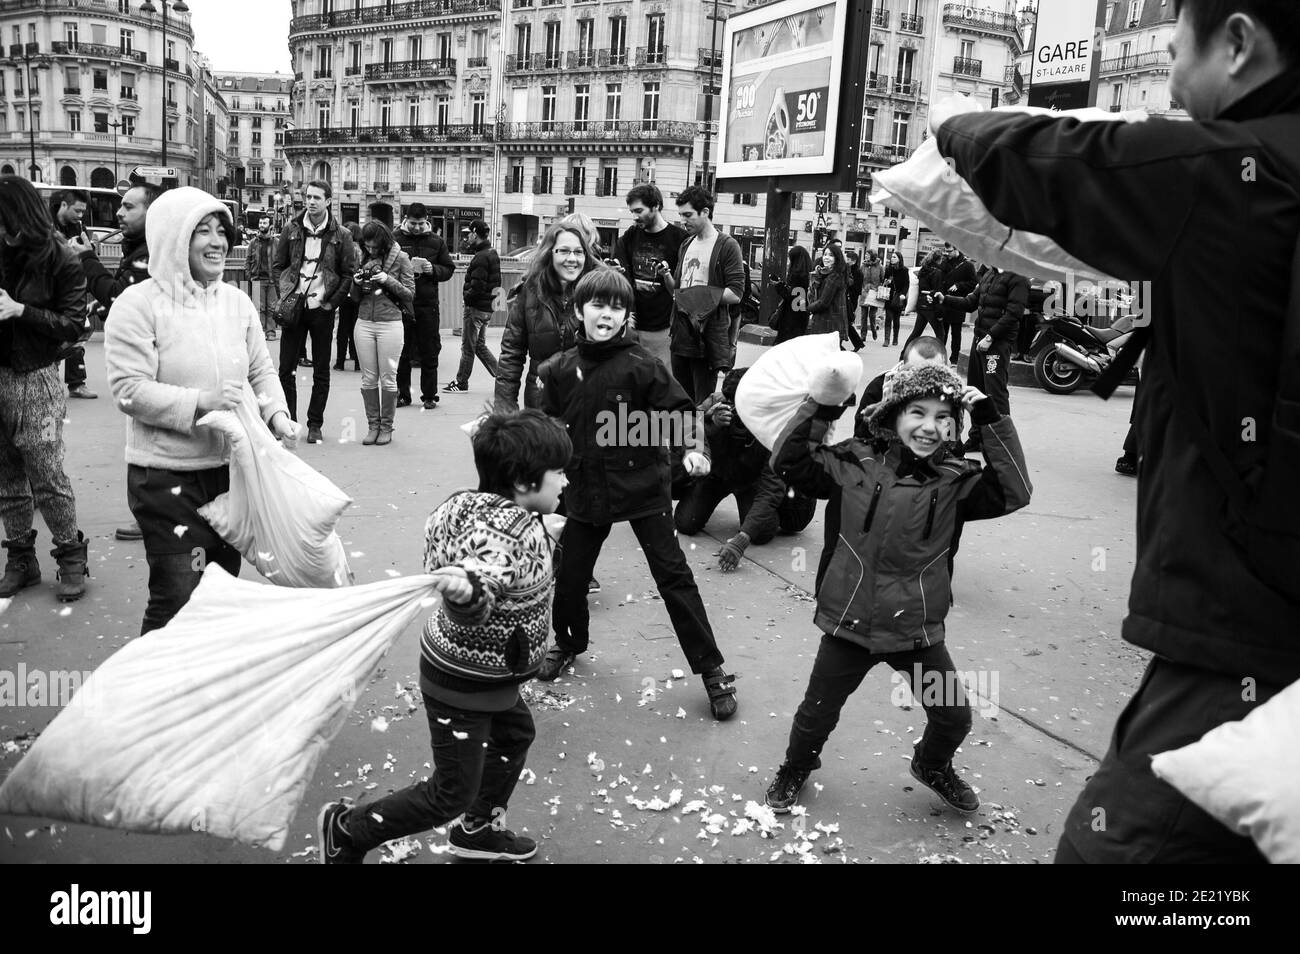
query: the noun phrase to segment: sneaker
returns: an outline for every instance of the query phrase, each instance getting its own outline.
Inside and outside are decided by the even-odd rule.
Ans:
[[[784,764],[778,770],[765,795],[764,804],[778,814],[788,814],[796,802],[810,774],[807,770],[796,769]]]
[[[734,715],[738,707],[734,682],[736,677],[728,674],[720,666],[701,675],[709,698],[712,716],[718,721],[725,721]]]
[[[422,402],[422,408],[425,410],[430,410],[437,409],[438,403],[436,399],[432,400],[426,400]]]
[[[79,399],[98,399],[98,394],[88,389],[85,384],[70,387],[68,393],[69,397]]]
[[[349,810],[349,806],[346,801],[329,802],[322,807],[318,816],[318,859],[321,864],[362,864],[366,853],[353,847],[350,839],[340,822]]]
[[[538,671],[536,678],[540,681],[553,681],[563,672],[569,669],[576,660],[576,654],[567,651],[557,646],[552,646],[547,652]]]
[[[399,395],[396,404],[397,407],[404,407],[412,405],[412,398],[408,395],[405,396]]]
[[[600,582],[593,577],[589,582],[588,589],[588,595],[599,594],[602,590]]]
[[[1128,476],[1136,477],[1138,473],[1137,463],[1131,457],[1122,456],[1116,460],[1115,471],[1120,474]]]
[[[464,393],[468,391],[467,386],[464,386],[455,381],[453,381],[446,385],[443,389],[444,392],[451,393]]]
[[[307,443],[312,444],[322,443],[323,439],[322,433],[320,427],[308,427]]]
[[[313,361],[310,359],[305,357],[300,359],[298,363],[299,367],[310,368],[314,367]]]
[[[476,830],[472,831],[466,828],[463,819],[452,826],[449,835],[449,849],[455,855],[461,858],[486,861],[506,860],[511,861],[522,861],[533,857],[537,851],[536,842],[528,837],[518,835],[506,829],[494,829],[491,823],[485,822]]]
[[[137,541],[142,540],[143,534],[138,522],[133,522],[127,526],[116,528],[114,535],[115,539],[121,541]]]
[[[973,813],[979,808],[980,802],[973,789],[957,775],[950,761],[943,768],[920,771],[915,756],[910,765],[910,774],[918,781],[930,789],[952,808],[965,814]]]

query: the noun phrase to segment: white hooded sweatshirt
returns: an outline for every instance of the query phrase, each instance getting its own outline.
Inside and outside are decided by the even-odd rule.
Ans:
[[[105,323],[108,382],[117,406],[128,415],[125,458],[129,464],[184,471],[218,468],[229,461],[229,444],[219,432],[194,425],[199,395],[202,390],[220,390],[224,381],[248,381],[256,393],[262,418],[268,422],[277,411],[288,411],[283,391],[268,351],[257,310],[247,294],[221,280],[204,288],[193,279],[188,261],[191,238],[200,220],[215,212],[229,224],[229,210],[211,195],[195,188],[185,187],[166,192],[150,205],[146,221],[150,279],[128,288],[116,299]]]

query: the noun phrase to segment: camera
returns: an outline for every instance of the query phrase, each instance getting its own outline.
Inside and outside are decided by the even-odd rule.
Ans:
[[[382,264],[378,261],[371,261],[361,266],[354,274],[354,281],[360,286],[363,293],[376,293],[380,291],[373,280],[373,276],[382,272]]]

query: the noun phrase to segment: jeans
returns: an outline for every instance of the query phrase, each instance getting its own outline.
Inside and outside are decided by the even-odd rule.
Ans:
[[[356,322],[354,333],[354,346],[362,371],[361,389],[381,388],[386,391],[397,391],[397,370],[403,346],[404,335],[401,321],[373,321],[364,319]]]
[[[874,338],[878,330],[877,317],[880,309],[876,306],[870,305],[862,305],[860,309],[861,313],[861,332],[864,339],[869,332]]]
[[[177,471],[129,464],[127,482],[128,504],[141,529],[149,571],[148,589],[149,597],[141,628],[141,635],[166,625],[187,602],[200,581],[205,567],[214,561],[233,576],[238,576],[242,560],[240,552],[220,538],[209,524],[198,514],[198,509],[229,489],[229,468],[225,466],[195,471]],[[185,532],[179,536],[174,532],[177,526],[186,527]]]
[[[64,361],[64,382],[68,388],[74,388],[85,384],[87,380],[87,374],[85,364],[85,350],[83,346],[79,345],[70,350]]]
[[[679,533],[692,536],[702,531],[719,504],[734,493],[737,502],[740,522],[744,525],[755,499],[758,482],[747,485],[735,485],[709,476],[692,482],[677,505],[674,512],[674,523]],[[750,539],[751,544],[761,545],[771,541],[780,527],[779,515],[774,511],[756,528]]]
[[[261,317],[263,331],[267,332],[276,328],[276,324],[272,316],[280,298],[276,284],[268,279],[255,279],[250,281],[254,287],[252,297]]]
[[[654,581],[666,606],[680,645],[694,673],[703,673],[721,666],[723,661],[690,567],[675,536],[673,520],[666,511],[629,521],[649,564]],[[590,613],[587,601],[587,590],[602,545],[611,530],[611,524],[596,525],[569,518],[562,533],[560,545],[564,552],[559,566],[552,612],[556,646],[573,654],[585,652],[589,644]]]
[[[350,352],[352,360],[359,364],[359,359],[353,336],[355,327],[358,320],[358,303],[347,300],[340,304],[338,309],[339,319],[336,338],[336,346],[335,363],[339,369],[343,368],[344,362]]]
[[[64,420],[67,412],[67,394],[59,378],[59,366],[55,363],[29,372],[15,372],[11,367],[0,367],[0,512],[6,537],[12,541],[24,537],[32,530],[35,512],[39,510],[56,544],[78,542],[76,506],[72,485],[65,468]]]
[[[501,712],[480,712],[455,708],[425,694],[424,704],[430,732],[434,767],[431,776],[374,802],[351,809],[343,821],[351,841],[357,849],[368,851],[387,841],[442,826],[462,815],[473,821],[493,820],[503,815],[536,732],[531,712],[521,697],[512,708]]]
[[[1224,723],[1240,721],[1283,687],[1256,683],[1253,699],[1243,700],[1242,680],[1236,676],[1203,670],[1156,657],[1149,662],[1138,690],[1127,703],[1116,724],[1109,749],[1067,816],[1055,862],[1126,864],[1223,864],[1264,863],[1265,859],[1252,840],[1229,829],[1151,771],[1151,755],[1184,747]]]
[[[1011,346],[1010,341],[994,341],[987,352],[981,352],[976,348],[972,348],[968,368],[968,384],[973,385],[993,400],[994,405],[1003,416],[1010,415],[1008,381]],[[981,446],[982,440],[979,427],[972,427],[970,440],[975,447]]]
[[[837,724],[843,705],[877,663],[883,662],[904,676],[925,709],[928,722],[914,754],[919,767],[933,769],[945,767],[970,730],[972,718],[960,680],[948,675],[956,671],[944,644],[903,652],[875,654],[851,641],[823,634],[804,698],[794,718],[784,762],[793,768],[810,771],[821,766],[819,757],[829,736]],[[914,666],[920,666],[923,683],[921,687],[914,686]],[[927,691],[932,678],[945,690],[938,693]]]
[[[297,373],[298,363],[309,337],[311,342],[313,381],[307,416],[307,427],[321,428],[330,387],[330,362],[334,320],[334,310],[307,309],[297,326],[283,328],[280,344],[280,379],[291,418],[297,422]]]
[[[418,313],[414,321],[403,320],[405,341],[397,373],[397,386],[402,398],[411,399],[411,379],[412,363],[418,358],[420,370],[420,382],[421,400],[425,402],[438,400],[437,375],[438,359],[441,348],[438,312],[436,308],[423,314]]]
[[[671,371],[674,377],[683,388],[694,404],[700,404],[717,389],[718,372],[709,370],[709,361],[704,357],[695,357],[673,354],[671,358]]]
[[[464,312],[460,362],[455,381],[463,388],[467,387],[476,357],[482,362],[491,377],[495,378],[497,374],[497,361],[485,341],[486,331],[492,316],[491,312],[466,307]]]

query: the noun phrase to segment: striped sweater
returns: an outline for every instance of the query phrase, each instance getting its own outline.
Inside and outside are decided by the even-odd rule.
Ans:
[[[549,633],[554,586],[552,544],[539,517],[497,494],[466,491],[453,494],[430,515],[425,528],[425,571],[456,565],[466,570],[474,591],[466,604],[443,599],[424,626],[420,666],[422,690],[437,697],[439,688],[458,694],[500,694],[533,677],[543,657]]]

